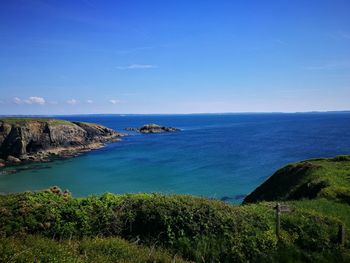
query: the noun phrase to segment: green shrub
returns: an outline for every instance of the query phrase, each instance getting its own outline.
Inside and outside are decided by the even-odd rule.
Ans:
[[[0,262],[18,262],[25,263],[40,262],[65,263],[82,262],[72,249],[68,247],[64,244],[45,238],[28,236],[29,237],[15,238],[14,237],[8,238],[0,238]]]
[[[65,241],[60,242],[38,236],[27,236],[25,237],[9,237],[0,239],[0,262],[43,262],[72,263],[89,262],[94,263],[123,262],[127,263],[152,262],[166,263],[167,262],[176,262],[180,263],[184,261],[178,257],[172,257],[167,253],[161,250],[139,246],[128,242],[119,238],[99,238]]]
[[[162,247],[169,250],[171,254],[177,254],[185,258],[197,261],[216,262],[233,262],[260,261],[271,256],[277,250],[277,241],[275,235],[275,217],[272,203],[264,203],[240,206],[231,205],[221,202],[197,197],[176,195],[168,196],[157,194],[135,194],[119,195],[107,194],[83,198],[74,198],[45,191],[45,192],[15,194],[0,196],[0,235],[4,237],[8,236],[29,234],[42,235],[54,240],[76,240],[94,237],[121,237],[133,242],[138,242],[147,246]],[[282,216],[282,233],[285,246],[310,253],[323,253],[337,247],[335,236],[337,232],[334,226],[338,224],[342,218],[337,220],[298,205],[305,201],[291,202],[294,212]]]

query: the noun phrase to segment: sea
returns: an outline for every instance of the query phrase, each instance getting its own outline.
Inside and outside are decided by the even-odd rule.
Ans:
[[[350,153],[350,112],[315,113],[265,113],[162,115],[87,115],[53,116],[57,118],[72,121],[81,121],[101,124],[122,132],[128,127],[139,127],[145,124],[152,123],[180,128],[180,132],[156,134],[143,134],[132,132],[120,142],[109,143],[104,148],[86,153],[78,157],[46,163],[40,163],[0,169],[0,193],[8,193],[46,189],[52,186],[58,186],[62,189],[68,189],[76,198],[109,192],[117,194],[147,192],[170,194],[188,194],[226,201],[232,203],[240,203],[243,198],[263,182],[278,169],[290,163],[311,158],[328,157]]]

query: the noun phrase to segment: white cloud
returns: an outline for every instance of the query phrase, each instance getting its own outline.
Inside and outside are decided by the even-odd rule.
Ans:
[[[86,100],[86,103],[91,104],[93,103],[93,100],[89,99],[90,100]]]
[[[23,101],[28,104],[33,104],[44,105],[46,101],[45,100],[45,99],[41,97],[31,96],[33,97],[29,97],[29,98]]]
[[[342,69],[350,67],[350,61],[340,61],[336,62],[333,62],[316,65],[307,66],[303,67],[303,69],[310,70],[329,70],[338,69]]]
[[[22,102],[22,100],[20,98],[16,97],[14,97],[13,100],[14,103],[17,104],[21,104]]]
[[[113,104],[117,104],[120,103],[120,100],[112,99],[108,101]]]
[[[69,99],[71,100],[67,100],[66,102],[71,105],[75,105],[79,102],[75,99]]]
[[[148,69],[157,68],[157,66],[156,65],[148,64],[130,64],[132,65],[124,66],[118,66],[117,69],[125,70],[130,69]]]
[[[46,102],[44,98],[42,97],[32,96],[27,99],[21,99],[17,97],[15,97],[13,98],[13,102],[16,104],[24,104],[22,103],[29,104],[33,104],[44,105]]]

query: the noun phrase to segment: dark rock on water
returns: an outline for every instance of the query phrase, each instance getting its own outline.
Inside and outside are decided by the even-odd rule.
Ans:
[[[162,126],[155,124],[147,124],[139,128],[130,127],[125,129],[129,131],[134,131],[142,133],[157,133],[172,132],[176,132],[181,130],[173,127],[170,127]]]
[[[246,195],[242,194],[238,194],[240,195],[235,195],[234,197],[228,196],[224,196],[220,198],[221,201],[228,202],[234,200],[244,200],[242,199],[246,197]]]
[[[220,200],[226,202],[232,200],[233,198],[228,196],[224,196],[220,198]]]
[[[36,161],[47,161],[55,157],[70,157],[89,150],[102,147],[104,142],[119,140],[119,137],[124,135],[106,127],[96,124],[77,122],[72,122],[61,120],[45,118],[2,118],[0,121],[0,158],[6,160],[6,162],[0,160],[0,166],[16,164],[21,162]]]

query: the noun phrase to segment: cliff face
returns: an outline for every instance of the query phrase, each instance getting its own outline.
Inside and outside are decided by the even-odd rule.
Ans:
[[[55,154],[60,155],[60,152],[66,152],[69,148],[72,153],[85,149],[94,148],[104,142],[115,139],[123,135],[101,125],[76,122],[71,122],[53,119],[5,118],[0,120],[0,158],[6,160],[10,159],[9,163],[14,161],[13,157],[22,160],[35,160],[41,155]]]

